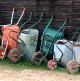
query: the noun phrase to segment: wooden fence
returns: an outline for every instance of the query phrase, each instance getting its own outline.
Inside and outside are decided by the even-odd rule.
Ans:
[[[16,23],[21,13],[23,7],[27,8],[26,9],[26,12],[20,24],[21,24],[27,20],[29,16],[30,12],[33,12],[33,14],[32,18],[30,22],[23,27],[27,28],[32,24],[36,22],[39,18],[41,14],[41,12],[43,12],[44,10],[45,14],[42,20],[37,26],[40,31],[40,33],[43,31],[48,21],[51,16],[52,12],[55,16],[55,22],[50,25],[56,27],[60,28],[58,27],[64,22],[65,18],[68,18],[68,20],[65,31],[65,37],[69,39],[72,37],[77,28],[78,26],[79,28],[80,18],[79,20],[80,14],[80,0],[0,0],[0,24],[5,24],[10,23],[11,14],[13,6],[14,7],[18,8],[16,10],[15,16],[14,14],[14,19],[13,23]]]

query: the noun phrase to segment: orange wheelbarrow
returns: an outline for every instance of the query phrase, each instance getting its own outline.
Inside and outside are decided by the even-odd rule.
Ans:
[[[2,27],[2,38],[0,35],[0,37],[2,40],[2,44],[0,48],[0,59],[4,59],[8,54],[8,58],[14,63],[18,62],[21,56],[20,53],[19,49],[16,49],[19,47],[17,42],[19,38],[20,28],[18,25],[18,24],[20,21],[24,13],[25,9],[26,8],[24,8],[22,13],[19,19],[15,25],[12,25],[13,17],[15,7],[14,9],[13,7],[13,11],[11,20],[11,24],[5,25]]]

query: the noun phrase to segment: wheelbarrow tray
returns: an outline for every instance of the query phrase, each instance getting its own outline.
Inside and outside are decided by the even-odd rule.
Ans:
[[[8,48],[10,51],[11,49],[16,48],[17,45],[16,41],[18,41],[18,34],[20,32],[20,29],[19,26],[13,25],[12,26],[6,26],[2,28],[3,29],[3,35],[2,35],[2,39],[5,43],[6,44],[7,41],[8,41]],[[14,32],[11,32],[11,31],[14,31]],[[14,33],[17,32],[17,33]],[[14,39],[16,39],[14,40]],[[15,41],[15,40],[17,40]],[[5,46],[7,46],[5,45]]]
[[[23,51],[23,53],[27,60],[31,60],[32,56],[33,53],[37,51],[36,50],[38,38],[39,31],[36,29],[30,29],[30,32],[29,29],[24,29],[26,30],[22,30],[28,32],[29,30],[29,33],[27,34],[21,33],[20,35],[20,39],[23,40],[23,41],[25,44],[24,48],[22,49]]]
[[[44,52],[44,55],[48,50],[50,46],[51,42],[54,42],[60,39],[63,39],[64,38],[64,35],[62,34],[62,32],[59,32],[57,33],[58,30],[55,30],[51,28],[47,28],[47,30],[45,31],[45,33],[44,33],[44,40],[42,42],[44,44],[42,45],[42,49],[41,49]],[[50,49],[50,51],[48,55],[53,55],[54,43]],[[54,41],[53,41],[54,38]],[[45,43],[47,43],[45,44]],[[57,33],[57,34],[56,33]]]
[[[47,28],[47,30],[45,31],[45,35],[48,34],[54,38],[56,38],[54,39],[56,41],[56,40],[63,39],[64,38],[64,34],[62,34],[62,32],[59,31],[59,32],[57,33],[58,30],[56,30],[52,28]],[[57,34],[56,33],[57,33]]]
[[[80,44],[75,44],[73,47],[73,49],[75,53],[75,58],[78,63],[80,63]]]

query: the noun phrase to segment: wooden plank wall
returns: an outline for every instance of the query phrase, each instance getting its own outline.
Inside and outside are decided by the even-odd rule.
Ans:
[[[72,17],[72,26],[74,29],[79,28],[80,28],[80,0],[73,0],[72,7],[72,12],[73,10]],[[79,29],[78,36],[80,34],[80,30]]]
[[[80,2],[79,0],[73,0],[73,3],[72,0],[0,0],[0,24],[9,23],[10,23],[11,12],[13,7],[17,7],[16,12],[14,19],[14,22],[12,23],[16,23],[19,17],[23,7],[27,8],[26,9],[26,12],[23,18],[21,23],[19,24],[21,24],[25,21],[26,21],[29,15],[30,10],[31,11],[33,12],[33,16],[30,22],[26,25],[25,24],[25,28],[26,28],[37,21],[39,18],[42,11],[46,12],[45,13],[45,14],[42,20],[38,25],[39,26],[37,26],[41,33],[43,31],[47,23],[49,18],[50,18],[52,13],[55,14],[55,23],[52,23],[51,27],[52,26],[56,26],[54,27],[61,25],[64,21],[65,18],[68,18],[68,21],[66,26],[65,35],[66,38],[71,38],[76,26],[75,26],[78,20],[79,20],[79,15],[78,17],[80,10],[79,12],[80,5],[79,7],[80,3],[77,2]],[[75,18],[74,20],[72,17],[72,16]],[[72,12],[73,9],[73,14]]]

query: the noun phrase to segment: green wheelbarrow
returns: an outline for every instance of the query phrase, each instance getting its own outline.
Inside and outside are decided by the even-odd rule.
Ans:
[[[54,42],[55,42],[60,39],[64,39],[64,33],[63,32],[65,28],[66,20],[68,19],[65,19],[64,23],[60,26],[58,30],[56,30],[50,27],[51,22],[52,24],[53,18],[53,14],[47,25],[44,31],[43,30],[43,34],[41,38],[41,42],[40,51],[34,53],[32,57],[32,63],[36,65],[40,65],[43,61],[44,62],[53,58],[54,46]],[[47,60],[46,59],[47,57]]]

